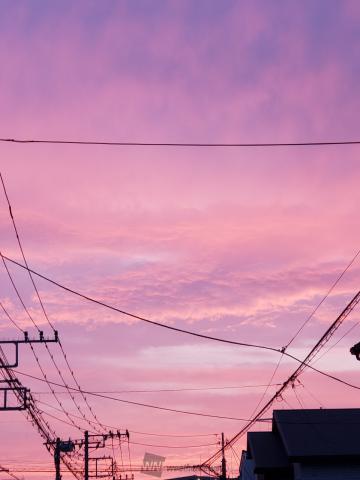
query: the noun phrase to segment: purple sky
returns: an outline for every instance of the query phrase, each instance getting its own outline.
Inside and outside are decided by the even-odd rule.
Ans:
[[[359,146],[259,149],[132,148],[4,144],[0,144],[0,164],[28,261],[33,268],[73,288],[124,309],[161,322],[215,336],[281,348],[291,338],[359,248]],[[167,142],[290,142],[358,139],[360,7],[358,1],[166,1],[4,2],[0,20],[0,137]],[[39,289],[51,319],[59,331],[80,385],[87,390],[135,390],[254,385],[268,383],[279,357],[275,354],[213,343],[149,326],[83,301],[39,280]],[[93,398],[91,403],[102,422],[134,431],[187,435],[225,432],[229,438],[240,429],[244,422],[179,415]],[[119,394],[119,398],[218,415],[249,418],[265,388],[231,390]],[[1,413],[1,464],[14,467],[37,462],[53,463],[38,435],[20,413]],[[290,352],[302,358],[359,288],[359,265],[357,261],[294,343]],[[131,446],[132,462],[139,465],[146,450],[166,457],[166,464],[197,463],[214,453],[216,446],[174,449],[168,446],[215,443],[216,437],[174,438],[132,434],[133,442],[155,444],[163,447]],[[355,392],[311,373],[304,374],[296,392],[306,407],[345,407],[358,405]],[[358,384],[358,365],[347,349],[360,339],[356,328],[316,364],[321,368]],[[0,270],[0,298],[20,325],[35,334],[15,296],[2,266]],[[20,259],[4,196],[0,198],[0,250],[9,256]],[[50,334],[26,275],[11,266],[16,282],[36,321]],[[26,347],[22,349],[19,370],[39,376],[40,372]],[[60,381],[44,347],[36,349],[50,379]],[[1,339],[19,335],[4,315],[0,317]],[[80,435],[70,426],[48,419],[64,438]],[[274,381],[282,382],[296,363],[283,360]],[[333,344],[360,318],[356,310],[334,337]],[[291,389],[275,408],[299,407]],[[20,377],[35,392],[46,392],[44,384]],[[54,354],[70,383],[58,346],[52,346]],[[38,393],[35,398],[58,407],[49,394]],[[63,400],[71,414],[78,414],[70,399]],[[64,419],[61,413],[43,404],[42,409]],[[236,459],[229,454],[229,462],[236,471]],[[244,447],[245,438],[235,447],[238,452]]]

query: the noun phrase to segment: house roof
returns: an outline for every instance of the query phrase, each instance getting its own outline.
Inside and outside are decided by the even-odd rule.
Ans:
[[[290,464],[286,453],[279,436],[271,432],[249,432],[247,436],[248,444],[247,450],[254,462],[255,469],[255,473],[261,473],[265,470],[273,469],[276,470],[281,470],[289,468]]]
[[[305,410],[275,410],[273,413],[273,433],[278,432],[287,455],[293,461],[315,458],[330,458],[334,459],[347,458],[359,458],[360,452],[359,432],[360,424],[360,409],[327,409]]]

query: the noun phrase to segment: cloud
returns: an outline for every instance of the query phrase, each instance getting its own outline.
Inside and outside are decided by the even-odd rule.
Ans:
[[[354,255],[358,244],[359,165],[357,147],[256,149],[124,148],[1,144],[1,167],[29,264],[41,272],[80,291],[130,311],[172,325],[227,338],[281,347],[291,338]],[[67,1],[57,5],[38,0],[34,8],[8,1],[1,18],[0,52],[3,68],[0,77],[1,137],[159,141],[230,142],[287,141],[350,139],[357,135],[358,38],[356,2],[308,2],[278,6],[264,2],[169,2],[160,7],[146,1],[75,4]],[[86,303],[36,279],[51,320],[56,324],[80,382],[90,388],[125,389],[190,385],[201,386],[268,382],[278,359],[277,354],[265,356],[256,351],[220,346],[152,327]],[[139,431],[180,432],[238,431],[240,424],[160,414],[91,399],[107,421]],[[254,391],[149,394],[155,404],[246,417],[261,397],[262,389]],[[355,264],[293,344],[294,352],[302,358],[358,289],[359,266]],[[319,362],[322,367],[356,383],[356,365],[347,350],[358,339],[355,328]],[[338,385],[309,373],[300,378],[313,394],[331,406],[354,406],[357,399]],[[4,269],[0,268],[1,300],[20,326],[36,334],[15,296]],[[26,273],[11,267],[16,283],[33,317],[50,334]],[[0,249],[7,255],[20,259],[5,200],[0,201]],[[28,348],[21,349],[21,369],[39,374]],[[164,450],[169,461],[198,462],[198,453],[175,454]],[[58,377],[45,350],[36,346],[49,376]],[[15,329],[0,311],[2,335],[13,338]],[[276,378],[281,382],[291,371],[293,364],[283,359]],[[306,405],[319,405],[300,385],[298,393]],[[3,434],[12,438],[3,448],[12,448],[17,438],[8,424]],[[347,321],[332,339],[335,344],[353,323]],[[55,357],[70,380],[59,350],[54,346]],[[285,400],[297,407],[297,399],[290,388]],[[30,437],[32,457],[42,454]],[[141,461],[143,446],[133,450],[136,461]],[[68,427],[56,422],[58,429],[68,437]],[[213,447],[198,450],[204,459]],[[38,389],[44,385],[29,381],[27,385]],[[356,322],[359,314],[354,310],[349,320]],[[145,394],[131,397],[143,402]],[[276,408],[288,406],[283,400]],[[32,433],[24,427],[24,437]]]

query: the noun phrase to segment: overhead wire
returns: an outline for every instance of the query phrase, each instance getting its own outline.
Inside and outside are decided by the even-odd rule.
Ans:
[[[327,329],[307,355],[303,362],[296,369],[263,407],[227,444],[227,446],[233,444],[243,436],[254,424],[254,423],[266,413],[277,398],[282,398],[282,394],[297,378],[306,368],[314,357],[327,343],[335,332],[359,303],[360,301],[360,291],[358,291],[352,299],[338,316]],[[203,468],[209,468],[213,462],[221,456],[222,450],[220,449],[205,461],[202,465]],[[337,380],[350,386],[350,383],[340,379]],[[351,387],[360,390],[360,386],[351,385]],[[324,374],[330,378],[334,378],[334,375]]]
[[[129,430],[130,434],[131,433],[147,436],[164,437],[186,438],[203,437],[209,437],[216,436],[219,434],[215,433],[211,433],[193,434],[171,434],[148,432],[137,431],[133,430]]]
[[[8,319],[15,327],[16,328],[23,334],[26,332],[12,319],[12,318],[9,314],[7,310],[5,308],[2,302],[0,300],[0,306],[3,312]]]
[[[307,393],[315,402],[319,404],[320,408],[324,408],[324,403],[318,399],[308,387],[298,379],[299,384],[302,386]]]
[[[325,294],[291,338],[284,348],[284,351],[275,367],[275,368],[270,378],[269,382],[255,408],[250,416],[251,417],[254,415],[264,399],[269,388],[279,368],[285,352],[305,327],[329,296],[344,276],[354,263],[358,257],[360,253],[360,248],[355,254],[350,261],[337,277],[328,290]],[[328,352],[332,347],[330,347],[320,358]],[[334,346],[343,338],[342,336],[341,338]],[[353,326],[348,333],[354,328]],[[316,364],[316,359],[315,362],[311,362]]]
[[[38,431],[41,436],[47,443],[49,450],[54,450],[55,441],[54,440],[57,436],[55,432],[49,424],[43,417],[35,401],[30,392],[28,392],[27,408],[25,412],[26,417]],[[0,368],[0,374],[8,384],[10,387],[14,387],[14,395],[18,398],[19,402],[23,402],[23,398],[19,392],[18,387],[22,387],[21,382],[16,378],[12,369],[10,368]],[[80,480],[79,476],[77,475],[73,466],[72,462],[73,460],[66,454],[60,458],[62,462],[73,475]],[[6,356],[1,346],[0,347],[0,360],[2,365],[7,365],[8,363]]]
[[[338,276],[329,289],[325,294],[320,301],[315,307],[310,314],[301,325],[292,337],[285,347],[285,351],[293,342],[312,318],[332,292],[353,264],[359,255],[360,251],[359,249],[342,272]],[[284,355],[282,355],[277,363],[270,379],[269,383],[252,413],[250,417],[254,415],[261,404],[278,369],[282,360]],[[294,383],[293,382],[292,386],[294,394],[301,408],[305,408],[296,390]],[[320,357],[319,356],[318,360],[323,356],[330,350],[348,333],[354,329],[356,325],[355,325],[342,337]],[[297,379],[297,380],[305,389],[305,386]],[[314,398],[311,392],[308,393]],[[311,363],[316,363],[317,359],[316,361]],[[232,445],[230,449],[233,449]]]
[[[188,438],[201,437],[208,437],[219,436],[216,433],[200,434],[181,435],[177,434],[161,434],[145,432],[141,432],[128,429],[129,432],[140,435],[162,437]],[[60,412],[62,411],[60,409],[46,402],[36,399],[37,403],[53,409]],[[112,430],[116,430],[119,428],[112,425],[104,424],[104,426]],[[77,415],[69,413],[69,415],[75,418],[82,418]]]
[[[136,393],[170,393],[194,391],[207,391],[220,390],[237,389],[260,388],[266,387],[269,384],[254,384],[252,385],[224,386],[220,387],[208,387],[186,388],[158,389],[153,389],[125,390],[98,391],[93,391],[94,393],[113,394]],[[32,392],[35,394],[48,394],[49,392],[36,391],[38,392]],[[282,383],[271,383],[269,386],[280,386]],[[56,391],[57,394],[68,393],[63,391]],[[76,393],[81,393],[79,392],[73,392]]]
[[[62,410],[74,427],[81,430],[80,426],[74,422],[67,411],[64,407],[62,401],[58,397],[51,385],[48,381],[46,373],[38,355],[35,350],[31,342],[29,344],[31,351],[40,371],[48,386],[51,393]],[[39,333],[40,330],[33,318],[29,310],[26,306],[23,300],[21,295],[16,286],[10,271],[5,263],[6,270],[17,296],[19,300],[22,305],[25,312],[28,317]],[[57,372],[63,383],[79,412],[82,416],[83,420],[87,422],[87,420],[71,392],[68,388],[63,375],[61,371],[55,361],[53,356],[49,350],[47,349],[53,364],[57,371]],[[7,317],[11,317],[11,316],[7,311]],[[13,319],[11,323],[16,323]],[[43,343],[47,346],[46,342]]]
[[[46,311],[45,307],[34,279],[29,267],[22,244],[17,226],[15,220],[12,207],[3,176],[0,171],[0,178],[9,211],[9,213],[17,240],[18,245],[31,282],[34,289],[43,314],[47,322],[55,334],[56,331]],[[60,338],[58,338],[58,342],[62,354],[69,372],[77,387],[80,386],[70,365],[62,344]],[[7,267],[6,263],[2,258],[9,277],[19,299],[28,315],[35,327],[39,330],[31,316],[26,308]],[[51,358],[52,362],[65,386],[66,382],[61,371],[58,366],[52,353],[47,343],[45,341],[45,347]],[[100,428],[99,432],[101,432],[102,426],[87,399],[85,395],[82,395],[84,401],[92,416],[98,424]],[[79,412],[83,417],[84,421],[87,422],[87,418],[69,390],[69,394],[74,404]]]
[[[176,413],[205,417],[241,421],[247,421],[248,419],[227,416],[208,414],[200,412],[194,412],[186,410],[174,409],[166,407],[145,403],[122,399],[118,397],[114,397],[107,395],[95,393],[90,391],[84,390],[85,394],[118,402],[137,406],[144,407]],[[26,377],[34,379],[41,382],[45,382],[45,380],[39,377],[18,370],[14,370],[17,374],[22,375]],[[48,380],[51,384],[55,386],[61,387],[64,386],[56,382],[52,381]],[[75,390],[77,389],[75,387],[69,386],[70,389]],[[261,419],[258,421],[267,421],[267,419]]]
[[[277,348],[268,346],[234,341],[217,337],[210,336],[187,330],[182,329],[151,320],[120,309],[114,306],[88,296],[66,286],[38,272],[33,269],[29,268],[32,273],[42,279],[57,286],[62,289],[93,303],[100,305],[106,308],[128,316],[145,322],[151,324],[178,332],[205,339],[238,346],[251,348],[268,350],[285,356],[299,363],[300,365],[310,369],[322,375],[349,386],[353,386],[352,385],[330,374],[324,372],[303,361],[295,356],[286,351],[285,347],[277,349]],[[23,269],[27,267],[5,255],[0,250],[0,256],[11,263]]]
[[[219,342],[234,345],[253,348],[263,349],[282,354],[300,363],[301,363],[301,360],[290,354],[285,351],[284,348],[280,349],[268,346],[234,341],[217,337],[210,336],[187,330],[178,328],[173,326],[154,321],[120,309],[114,306],[88,296],[66,286],[32,269],[29,269],[33,274],[57,286],[62,289],[80,297],[86,300],[117,312],[145,322],[154,325],[178,332],[205,339]],[[0,256],[4,259],[24,269],[27,267],[0,252]],[[315,369],[314,370],[319,372],[319,370]]]
[[[314,364],[320,361],[320,359],[324,357],[326,355],[335,347],[350,333],[357,327],[359,326],[360,322],[360,321],[358,321],[347,330],[337,341],[333,344],[321,355],[315,359],[313,359],[315,360],[311,363]]]
[[[156,408],[162,410],[174,411],[174,413],[184,413],[184,411],[178,411],[164,407],[155,406],[150,404],[146,404],[118,398],[103,394],[96,393],[88,390],[82,390],[88,395],[89,395],[106,399],[118,402],[131,404],[145,407]],[[302,361],[298,369],[302,367],[308,368],[313,371],[318,373],[325,377],[335,381],[351,388],[358,390],[360,390],[360,386],[353,384],[342,379],[334,375],[322,371],[317,369],[306,363],[306,361]],[[34,379],[41,382],[45,382],[45,380],[36,376],[17,370],[13,370],[18,374]],[[208,414],[203,414],[200,416],[205,416],[217,418],[223,418],[233,420],[246,421],[246,419],[234,417],[229,417],[215,416]],[[63,387],[63,385],[49,380],[52,385],[60,387]],[[68,386],[71,390],[76,390],[75,387]],[[197,415],[197,413],[193,412],[194,414]],[[284,382],[281,388],[284,386]],[[264,421],[259,419],[258,421]]]
[[[343,384],[353,388],[360,389],[360,387],[357,386],[338,378],[333,375],[328,374],[317,369],[311,366],[291,355],[286,352],[283,354],[298,361],[301,363],[301,366],[305,365],[305,366],[310,368],[315,371],[335,380]],[[34,274],[39,276],[45,279],[46,280],[50,280],[50,282],[60,285],[56,282],[47,278],[40,274],[37,273],[39,272],[32,271]],[[6,260],[16,264],[21,267],[24,268],[24,266],[7,257],[3,255]],[[73,291],[67,287],[64,288],[68,290],[73,292],[72,293],[78,294],[79,293]],[[94,300],[89,297],[84,296],[89,300]],[[115,307],[109,306],[113,309],[120,310]],[[212,337],[211,339],[216,339],[216,337]],[[282,353],[281,350],[276,350],[281,353]],[[95,301],[95,303],[99,303],[99,301]],[[151,320],[150,323],[154,323]],[[123,313],[122,311],[119,313]],[[232,343],[234,342],[229,341]],[[82,296],[82,294],[79,295]],[[166,327],[168,327],[167,324]],[[104,306],[106,305],[105,303]]]
[[[55,409],[64,413],[69,418],[71,423],[64,422],[80,430],[84,430],[72,421],[72,417],[82,419],[82,417],[66,412],[63,408],[62,404],[59,400],[58,402],[61,407],[61,410],[57,409],[58,408],[51,406]],[[45,380],[48,385],[53,384],[59,386],[67,387],[66,385],[62,385],[54,382],[50,382],[47,377],[44,371],[42,370],[43,375]],[[179,411],[172,409],[165,409],[170,411],[174,411],[178,413],[197,414],[193,412]],[[143,432],[136,432],[148,435],[161,436],[170,436],[168,435],[162,435],[153,433]],[[21,372],[17,372],[30,377],[35,378],[39,381],[45,381],[37,377],[31,375],[27,375]],[[160,407],[153,406],[142,404],[139,405],[145,406],[149,406],[153,408],[162,408]],[[229,417],[229,419],[245,420],[247,419],[240,419]],[[6,310],[5,311],[8,317],[12,319],[12,318]],[[200,414],[203,416],[209,416],[214,417],[213,415]],[[80,393],[79,389],[72,389],[73,390]],[[136,402],[128,402],[126,403],[137,404]],[[39,400],[36,400],[40,403],[46,403]],[[102,425],[109,428],[109,425]],[[89,392],[89,394],[93,394],[95,392]],[[51,393],[53,394],[54,390],[52,389]],[[93,422],[89,420],[92,425]],[[27,311],[25,304],[24,307]],[[113,400],[119,400],[115,398]],[[121,402],[126,400],[120,400]],[[115,428],[112,425],[111,428]],[[242,386],[245,387],[250,387],[248,386]],[[170,435],[173,436],[178,436],[176,435]],[[31,314],[28,312],[29,316]],[[110,398],[109,396],[105,398]],[[215,418],[218,418],[216,415]],[[224,418],[226,417],[219,417]]]
[[[135,442],[130,440],[129,443],[135,445],[144,446],[148,446],[158,448],[170,448],[179,449],[196,448],[212,446],[219,445],[219,442],[213,443],[204,444],[192,445],[164,445],[150,444],[138,442]]]
[[[60,407],[62,411],[68,418],[75,428],[81,429],[79,425],[75,423],[66,410],[63,405],[62,401],[58,397],[48,380],[47,375],[33,346],[31,342],[29,342],[30,349],[32,353],[38,367],[51,393]],[[34,321],[32,316],[28,309],[24,303],[22,298],[13,281],[11,274],[7,268],[7,271],[15,290],[18,297],[27,315],[39,332],[40,330]],[[3,305],[3,309],[7,312],[7,317],[12,317]],[[13,319],[12,323],[16,323]]]
[[[74,428],[74,424],[58,417],[42,409],[39,409],[39,410],[42,414],[47,416],[59,422],[60,423],[65,424],[69,426]],[[87,429],[86,429],[82,427],[78,427],[77,431],[84,433]],[[89,430],[88,430],[90,434],[95,434],[97,433],[94,429],[93,431]]]
[[[257,148],[272,147],[296,147],[335,146],[360,145],[360,140],[346,140],[324,141],[283,142],[258,142],[240,143],[236,142],[232,143],[228,142],[164,142],[126,141],[112,141],[90,140],[51,139],[45,139],[39,138],[35,139],[17,138],[6,138],[2,137],[0,142],[16,144],[40,144],[75,145],[101,146],[134,147],[219,147],[223,148],[242,147],[253,147]]]
[[[128,429],[128,430],[131,434],[135,434],[143,436],[147,436],[178,438],[188,438],[209,437],[218,436],[218,434],[216,433],[189,434],[171,434],[150,432],[146,432]],[[46,403],[39,400],[37,400],[37,403],[43,404],[48,406],[59,411],[60,410],[51,405]],[[103,424],[109,428],[114,429],[119,428],[112,425]],[[69,414],[73,416],[80,418],[74,414]]]
[[[341,280],[354,263],[360,254],[360,248],[355,254],[350,261],[337,277],[329,289],[305,320],[298,329],[286,345],[286,349],[291,345],[296,338],[301,332],[307,324],[314,316],[321,306],[326,300]]]
[[[0,465],[0,473],[5,473],[10,477],[15,480],[21,480],[18,476],[11,472],[10,469],[4,467]]]
[[[296,390],[297,386],[296,388],[295,381],[292,385],[292,388],[294,395],[296,398],[301,408],[304,409],[305,407],[303,403],[300,398],[300,396]]]
[[[263,348],[276,351],[281,353],[283,354],[285,353],[280,350],[269,347],[256,345],[242,344],[240,345],[245,346],[252,346],[256,348]],[[215,339],[214,337],[210,337],[204,336],[200,334],[195,334],[196,336],[200,336],[204,338]],[[187,333],[194,334],[194,332],[189,332],[185,330],[183,330],[179,329],[184,333]],[[352,385],[349,384],[345,382],[341,382],[344,383],[355,388],[359,388],[359,387]],[[170,327],[168,325],[160,324],[160,325],[165,327],[168,328]],[[27,269],[30,275],[31,270],[28,267]],[[334,378],[334,376],[328,375],[325,374],[325,375],[331,377],[329,378]],[[230,341],[226,341],[226,343],[235,343],[231,341]],[[143,319],[139,317],[135,317],[146,321],[148,320],[144,319]],[[151,323],[155,323],[159,325],[159,323],[155,322],[149,321]],[[123,312],[123,311],[119,313],[128,314],[127,312]],[[287,346],[294,340],[292,338],[290,342]],[[216,339],[219,341],[224,341],[221,339]],[[179,330],[173,327],[172,329]],[[239,344],[239,342],[234,342],[237,344]],[[359,251],[356,256],[360,253],[360,251]],[[132,316],[135,316],[131,314],[129,314]],[[296,358],[291,356],[290,356],[292,358]],[[276,144],[279,145],[283,145],[281,144]],[[333,285],[335,286],[335,285],[337,282]],[[327,293],[330,293],[331,289],[330,291]],[[36,272],[32,272],[35,273],[36,275]],[[317,371],[316,369],[313,370]],[[8,257],[7,260],[9,260]],[[347,266],[350,267],[350,266],[351,265]],[[347,270],[346,268],[345,272]],[[330,347],[329,351],[331,349]],[[357,143],[359,142],[354,142]],[[26,259],[25,262],[26,264]],[[301,329],[303,328],[302,326]],[[15,261],[14,263],[16,263]],[[87,299],[89,299],[88,297]],[[97,303],[99,303],[98,301]],[[326,351],[325,353],[327,353]],[[288,354],[287,356],[289,356]],[[308,364],[307,366],[309,366]],[[64,386],[66,386],[65,384]],[[355,258],[354,259],[355,261]],[[80,391],[80,388],[79,389]]]
[[[272,384],[274,378],[279,368],[284,355],[282,354],[279,358],[279,359],[273,371],[269,381],[267,385],[265,385],[265,389],[262,394],[257,404],[250,415],[251,419],[255,413],[260,406],[267,393],[269,389]]]
[[[283,354],[288,355],[286,351],[290,344],[291,344],[320,307],[355,261],[360,253],[359,249],[349,263],[337,278],[328,291],[319,303],[283,349]],[[297,372],[301,373],[305,363],[311,368],[310,364],[318,352],[318,348],[323,338],[326,338],[326,336],[332,327],[331,326],[306,358],[311,360],[308,362],[304,361],[300,367],[294,372],[293,376],[289,377],[280,389],[265,406],[260,412],[265,412],[277,397],[279,392],[281,397],[281,391],[285,389],[292,377],[295,381]],[[353,303],[355,299],[359,297],[360,292],[358,292],[343,312],[337,318],[333,324],[334,326],[342,316],[351,303]],[[239,438],[250,428],[251,422],[240,432],[232,440]],[[271,382],[281,362],[282,356],[279,361],[275,369],[270,381]],[[350,387],[350,383],[339,379],[337,380]],[[328,341],[339,326],[337,326],[332,332],[329,338],[326,339],[326,343]],[[351,388],[360,389],[360,387],[351,384]],[[340,339],[336,344],[348,333],[354,328],[354,326],[344,335]],[[212,456],[207,462],[215,457],[219,452]],[[334,380],[334,375],[328,375],[330,379],[331,376]],[[355,302],[353,309],[355,307],[359,300]],[[260,401],[261,402],[265,395],[264,394]],[[298,397],[294,390],[295,395]],[[258,408],[258,405],[255,410]],[[334,347],[330,347],[330,349]],[[301,403],[299,398],[299,402]]]
[[[179,328],[149,319],[139,315],[123,310],[100,300],[96,299],[64,285],[38,272],[31,268],[29,268],[5,255],[0,250],[0,256],[7,261],[19,267],[30,271],[31,273],[64,290],[85,300],[124,315],[141,321],[153,325],[177,332],[200,338],[238,346],[260,349],[281,353],[283,349],[262,345],[234,341],[211,336]]]

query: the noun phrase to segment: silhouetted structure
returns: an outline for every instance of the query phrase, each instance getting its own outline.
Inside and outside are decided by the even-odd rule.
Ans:
[[[360,409],[319,409],[315,410],[278,410],[273,412],[272,432],[249,432],[247,436],[247,450],[243,452],[240,467],[240,480],[308,480],[312,479],[323,480],[340,480],[360,479],[360,445],[359,438],[360,416]]]
[[[353,355],[355,355],[357,360],[360,361],[360,342],[354,345],[354,346],[350,348],[350,353]]]

